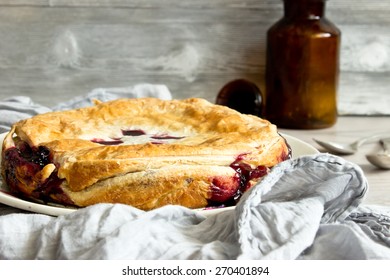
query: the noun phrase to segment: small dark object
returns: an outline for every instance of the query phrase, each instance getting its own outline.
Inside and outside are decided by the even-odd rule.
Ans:
[[[260,90],[254,83],[244,79],[237,79],[227,83],[225,86],[224,85],[217,95],[216,104],[223,105],[236,110],[241,113],[246,114],[250,114],[260,116],[261,112],[262,95]]]

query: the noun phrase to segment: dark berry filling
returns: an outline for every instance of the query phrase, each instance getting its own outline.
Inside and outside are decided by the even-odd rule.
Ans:
[[[258,166],[255,168],[253,168],[249,165],[245,163],[240,162],[237,160],[231,164],[230,167],[234,169],[239,177],[240,185],[235,195],[234,199],[237,200],[242,196],[242,194],[250,188],[250,181],[256,179],[258,179],[265,176],[268,172],[268,168],[265,166]]]
[[[248,164],[241,162],[245,155],[241,155],[229,166],[237,172],[232,178],[223,178],[217,177],[212,179],[211,189],[212,195],[209,201],[209,206],[220,206],[222,202],[222,204],[226,206],[231,206],[236,205],[243,193],[248,190],[251,186],[250,181],[256,179],[263,177],[268,174],[268,168],[265,166],[260,166],[253,168]]]
[[[123,143],[123,141],[119,139],[106,140],[97,138],[95,138],[90,141],[96,143],[103,145],[119,145]]]
[[[226,206],[231,206],[236,205],[242,195],[246,191],[251,187],[250,182],[251,180],[258,179],[267,175],[269,169],[265,166],[258,166],[253,168],[248,164],[242,162],[245,158],[246,154],[240,154],[236,159],[230,166],[232,168],[236,171],[236,173],[233,178],[229,179],[216,177],[212,179],[211,188],[212,196],[209,200],[209,207],[213,208],[217,207]],[[280,161],[284,161],[292,158],[292,150],[288,142],[284,139],[286,144],[288,148],[287,152],[283,152],[280,156]]]
[[[240,179],[238,175],[237,176],[231,177],[217,177],[213,178],[211,185],[211,197],[209,203],[211,205],[220,204],[230,200],[231,198],[235,196],[240,187]]]
[[[52,158],[49,150],[45,146],[31,147],[26,143],[22,141],[18,141],[16,147],[5,150],[5,159],[4,163],[5,177],[7,183],[12,193],[24,196],[26,194],[19,187],[19,180],[23,182],[24,185],[29,185],[33,186],[37,184],[33,180],[34,176],[48,164],[52,162]],[[60,186],[63,180],[58,178],[56,169],[44,182],[40,182],[32,192],[31,197],[47,202],[50,201],[50,196],[54,195],[65,204],[69,204],[73,203],[69,199],[63,192]]]
[[[182,139],[186,137],[175,136],[171,136],[166,134],[163,134],[159,135],[155,135],[150,137],[150,138],[158,140],[167,140]]]
[[[146,132],[142,130],[123,130],[122,128],[122,135],[125,136],[137,136],[146,135]]]

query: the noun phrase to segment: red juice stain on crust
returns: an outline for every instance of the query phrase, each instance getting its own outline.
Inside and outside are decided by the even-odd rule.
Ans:
[[[179,140],[185,138],[184,136],[173,136],[166,133],[157,134],[151,135],[149,135],[143,130],[139,129],[132,129],[134,130],[126,129],[122,129],[121,132],[124,137],[137,137],[141,136],[148,135],[150,141],[150,143],[155,144],[163,144],[168,143],[164,140]],[[124,144],[125,142],[122,138],[122,137],[118,138],[111,138],[111,140],[107,140],[99,138],[94,138],[89,141],[96,143],[103,145],[117,145]]]

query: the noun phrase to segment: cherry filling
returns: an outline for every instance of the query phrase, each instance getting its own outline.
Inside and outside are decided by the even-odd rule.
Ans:
[[[248,190],[251,186],[250,181],[256,179],[260,178],[268,174],[268,168],[265,166],[260,166],[253,168],[248,164],[241,162],[243,155],[241,155],[229,166],[236,171],[235,176],[231,178],[221,177],[217,177],[212,180],[211,189],[212,195],[209,201],[209,206],[219,205],[222,203],[227,206],[236,205],[243,193]]]
[[[248,164],[242,162],[245,158],[246,154],[240,154],[236,159],[230,166],[232,168],[236,171],[236,173],[233,178],[220,177],[216,177],[212,179],[211,188],[212,196],[208,202],[212,208],[220,206],[229,206],[236,205],[243,193],[251,187],[250,180],[258,179],[267,175],[269,169],[265,166],[258,166],[255,168],[253,168]],[[285,138],[284,140],[288,148],[287,152],[283,152],[280,156],[280,161],[284,161],[292,158],[292,150]]]
[[[158,140],[169,140],[182,139],[186,137],[175,136],[171,136],[166,134],[163,134],[159,135],[155,135],[150,137],[150,138]]]
[[[256,168],[252,168],[249,164],[243,163],[238,162],[240,161],[235,161],[229,166],[235,170],[238,176],[240,181],[240,185],[234,198],[236,200],[246,191],[251,187],[250,182],[251,180],[258,179],[268,174],[268,168],[265,166],[257,166]]]
[[[138,129],[139,130],[123,130],[122,128],[122,135],[125,136],[137,136],[146,135],[146,132],[142,130]]]
[[[106,140],[98,138],[95,138],[90,141],[92,142],[104,145],[119,145],[125,143],[122,140],[118,139]]]
[[[7,183],[10,188],[11,192],[23,195],[26,193],[19,188],[19,182],[28,187],[30,185],[35,186],[34,177],[37,173],[43,169],[43,167],[52,162],[50,151],[45,146],[31,147],[25,142],[19,141],[16,146],[5,151],[5,159],[4,163],[5,177]],[[35,189],[32,190],[31,197],[47,202],[50,200],[50,196],[55,195],[57,200],[61,201],[65,204],[69,204],[73,203],[69,199],[63,192],[60,186],[63,180],[58,178],[56,170],[43,182],[39,182]]]

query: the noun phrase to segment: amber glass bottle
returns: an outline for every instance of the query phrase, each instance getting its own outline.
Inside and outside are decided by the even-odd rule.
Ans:
[[[303,129],[325,128],[333,125],[337,119],[337,103],[336,99],[339,73],[339,53],[341,33],[337,27],[325,18],[325,0],[284,0],[284,17],[275,24],[267,32],[266,80],[266,92],[263,110],[263,116],[280,127]]]

